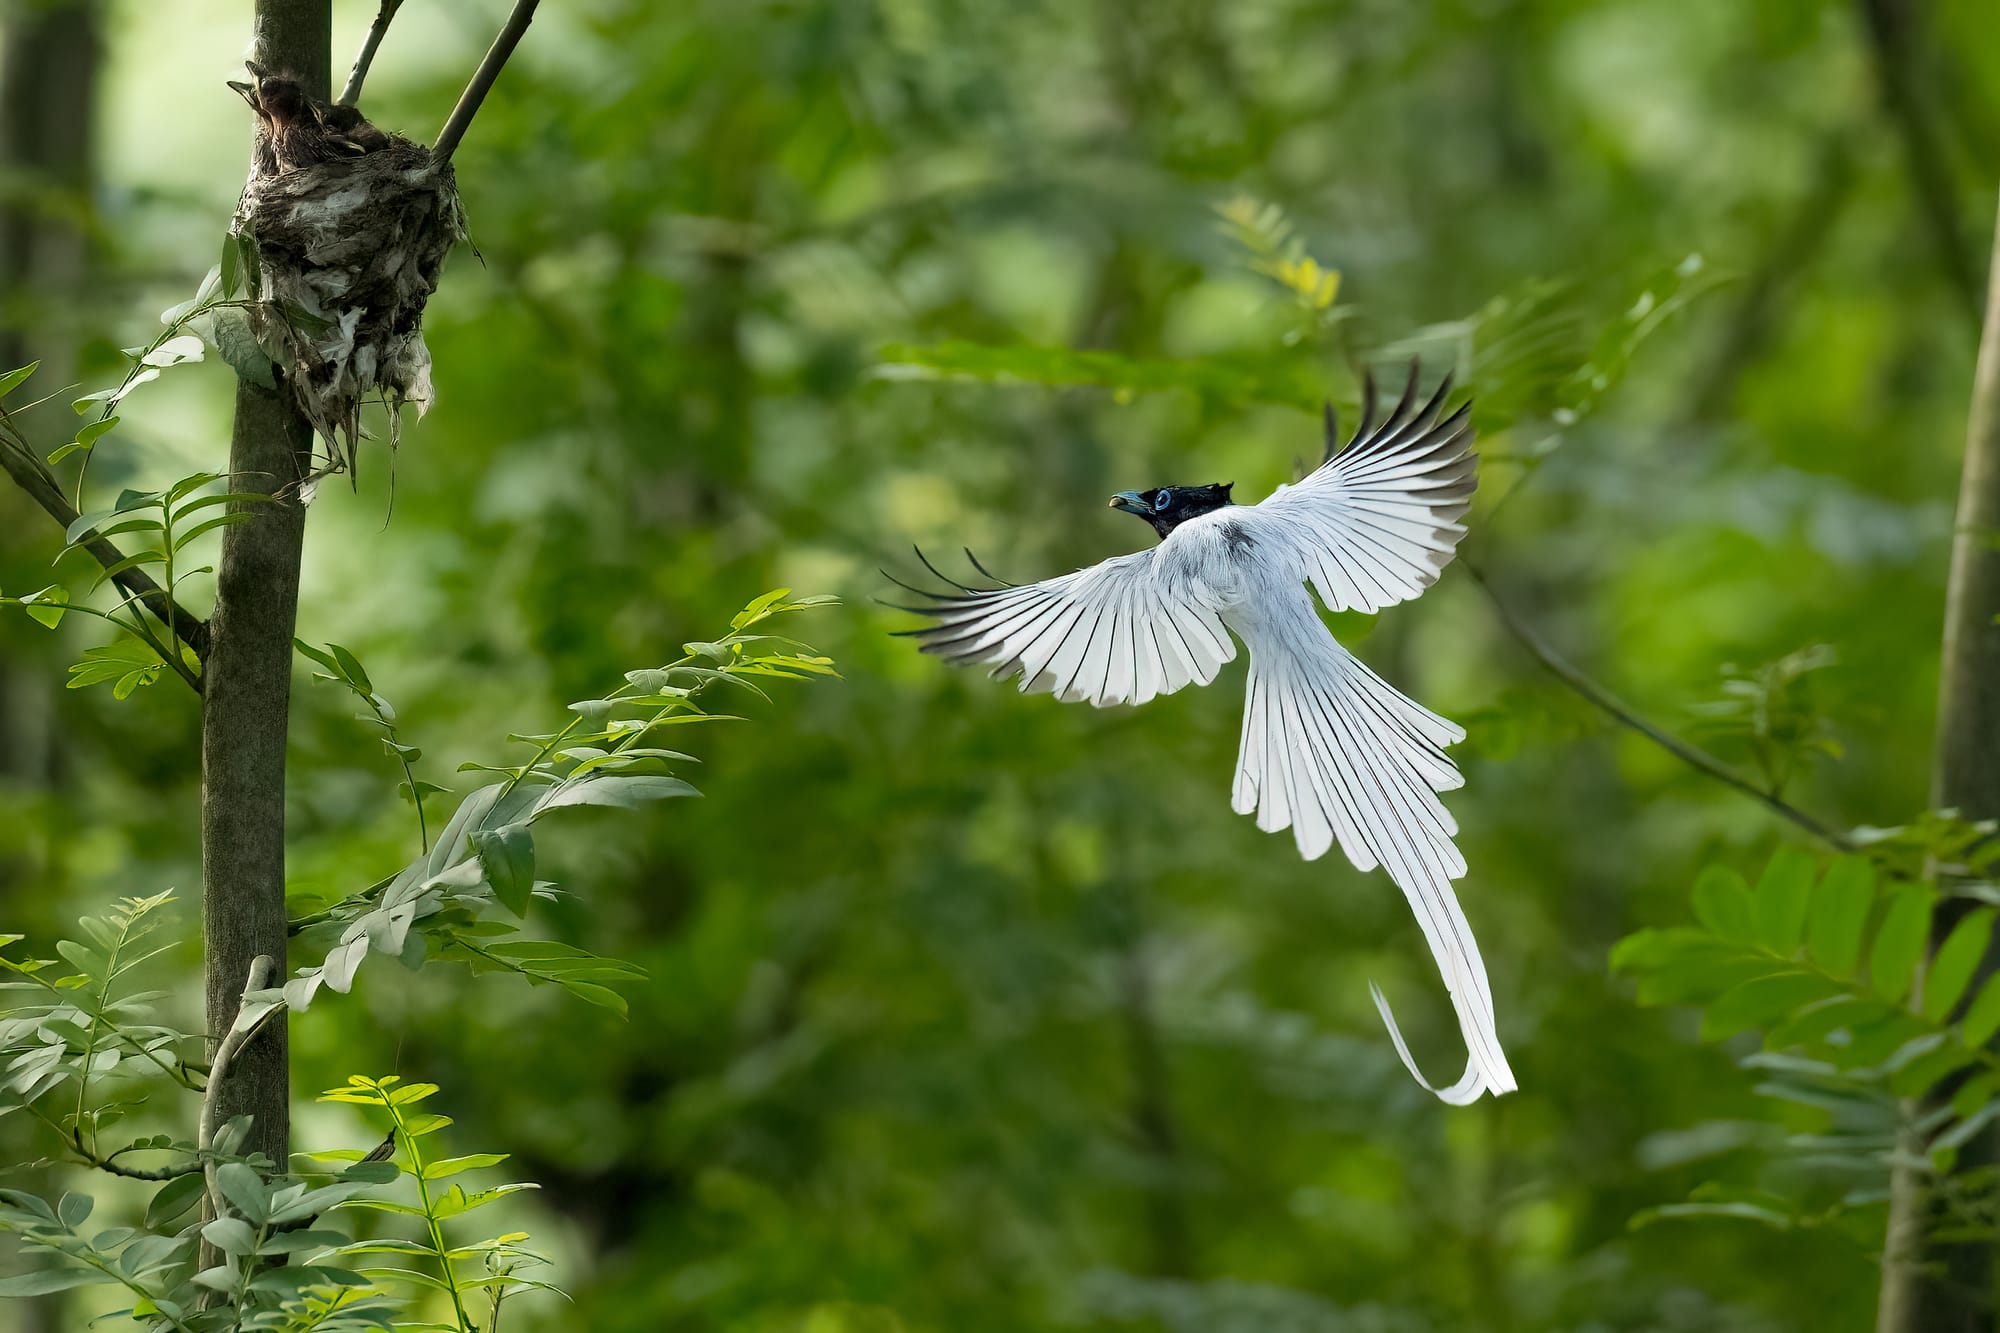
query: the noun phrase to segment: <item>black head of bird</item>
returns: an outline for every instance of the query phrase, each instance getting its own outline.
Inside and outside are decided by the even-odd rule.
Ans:
[[[1109,499],[1109,506],[1147,519],[1162,540],[1182,522],[1233,504],[1230,495],[1233,482],[1202,486],[1168,486],[1146,491],[1126,491],[1115,494]]]

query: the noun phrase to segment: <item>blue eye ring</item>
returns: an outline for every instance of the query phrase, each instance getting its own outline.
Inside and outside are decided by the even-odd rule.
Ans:
[[[1168,490],[1162,489],[1156,495],[1153,506],[1155,512],[1160,512],[1167,508],[1171,500],[1171,495]]]

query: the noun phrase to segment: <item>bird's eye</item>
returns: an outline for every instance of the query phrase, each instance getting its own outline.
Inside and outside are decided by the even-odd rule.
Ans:
[[[1156,512],[1163,511],[1168,507],[1171,498],[1169,490],[1163,489],[1156,494],[1153,507]]]

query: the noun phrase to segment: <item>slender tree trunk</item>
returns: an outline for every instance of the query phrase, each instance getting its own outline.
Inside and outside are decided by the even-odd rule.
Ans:
[[[207,1027],[213,1045],[232,1026],[252,960],[269,954],[283,976],[286,956],[284,787],[292,652],[305,517],[296,486],[308,463],[312,433],[288,397],[239,382],[229,464],[231,491],[267,493],[278,498],[252,506],[252,519],[224,529],[204,686],[202,741],[202,834]],[[246,1114],[255,1118],[247,1147],[269,1154],[282,1170],[287,1164],[289,1117],[288,1053],[285,1027],[273,1022],[242,1050],[218,1099],[218,1120]],[[330,76],[330,0],[255,0],[255,54],[264,65],[295,75],[314,96],[328,97]]]
[[[2000,817],[2000,610],[2000,412],[2000,223],[1995,223],[1995,262],[1991,265],[1982,337],[1973,388],[1947,594],[1932,802],[1974,820]],[[1924,1176],[1899,1169],[1890,1213],[1877,1333],[1971,1333],[1995,1329],[1993,1241],[1941,1243],[1932,1239],[1933,1195]],[[1960,1173],[1990,1165],[1996,1158],[1991,1132],[1966,1145],[1956,1167]],[[1938,912],[1938,932],[1947,931],[1959,915],[1946,906]],[[1921,1154],[1922,1143],[1905,1144]]]
[[[0,199],[0,372],[41,360],[39,383],[62,384],[70,381],[77,322],[74,312],[85,287],[91,250],[87,225],[96,174],[93,135],[97,75],[100,65],[99,8],[95,0],[43,0],[34,4],[0,5],[0,168],[16,185]],[[46,653],[12,654],[0,664],[0,773],[39,784],[51,780],[57,759],[51,717],[57,688],[50,684]],[[30,521],[11,522],[15,507],[28,508],[22,499],[0,500],[0,553],[14,549],[15,533],[42,535]],[[17,423],[38,441],[32,416]]]
[[[97,75],[101,65],[100,14],[96,0],[54,0],[0,7],[0,167],[18,186],[0,206],[0,372],[41,360],[44,382],[67,383],[76,327],[64,314],[77,305],[88,275],[91,249],[86,225],[96,177],[93,135]],[[61,784],[52,720],[55,702],[46,649],[0,659],[0,775],[33,787],[52,788]],[[16,1301],[18,1333],[52,1333],[75,1325],[72,1293],[58,1292]],[[38,531],[14,512],[29,508],[23,499],[0,499],[0,551],[8,550],[12,534]],[[10,1186],[45,1194],[58,1177],[49,1166],[32,1166],[8,1173]],[[0,863],[0,898],[17,891],[7,866]],[[10,913],[20,930],[51,924],[29,919],[18,908]]]

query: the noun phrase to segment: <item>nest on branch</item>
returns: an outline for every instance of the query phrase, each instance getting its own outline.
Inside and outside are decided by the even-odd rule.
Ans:
[[[250,329],[273,364],[279,391],[288,393],[329,448],[322,472],[354,469],[363,401],[378,397],[388,408],[390,442],[396,443],[400,407],[412,403],[421,415],[432,402],[431,358],[423,336],[422,315],[449,253],[467,234],[451,164],[418,143],[378,130],[353,109],[306,98],[296,81],[252,67],[255,85],[234,85],[260,118],[252,168],[230,230],[255,250]]]

